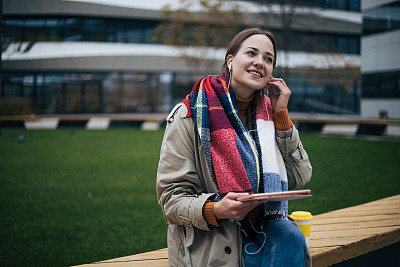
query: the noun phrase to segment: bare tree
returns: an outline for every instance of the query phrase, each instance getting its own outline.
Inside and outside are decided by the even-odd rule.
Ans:
[[[283,53],[282,73],[286,78],[289,74],[289,52],[292,48],[291,37],[294,29],[295,23],[298,23],[298,21],[303,20],[305,16],[311,15],[313,13],[312,9],[303,7],[299,5],[300,0],[289,0],[273,1],[260,0],[254,1],[258,6],[260,13],[262,19],[266,28],[276,28],[279,32],[280,37],[279,40],[279,48]]]
[[[225,0],[214,0],[210,1],[202,0],[181,0],[179,8],[173,9],[169,6],[164,7],[162,13],[162,22],[157,28],[154,35],[154,39],[164,44],[172,45],[178,48],[182,57],[191,68],[197,68],[199,71],[202,67],[208,69],[214,69],[215,65],[212,59],[217,49],[226,46],[228,40],[230,40],[238,30],[240,26],[241,16],[238,5],[232,2]]]

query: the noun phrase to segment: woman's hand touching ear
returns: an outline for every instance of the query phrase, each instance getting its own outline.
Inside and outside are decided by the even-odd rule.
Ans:
[[[278,112],[287,108],[289,99],[291,94],[290,90],[283,79],[279,78],[275,78],[271,76],[269,81],[267,84],[266,88],[268,89],[272,107],[274,113]],[[278,89],[275,93],[274,87]]]

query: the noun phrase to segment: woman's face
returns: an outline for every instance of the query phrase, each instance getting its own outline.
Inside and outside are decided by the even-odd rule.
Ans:
[[[228,67],[231,62],[231,85],[235,93],[238,97],[246,99],[252,96],[255,91],[264,87],[269,80],[273,70],[274,54],[274,50],[272,42],[268,37],[262,34],[255,34],[246,39],[242,44],[239,50],[235,56],[229,55],[227,59]]]

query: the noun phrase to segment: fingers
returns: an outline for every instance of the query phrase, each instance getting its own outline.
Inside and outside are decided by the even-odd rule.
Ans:
[[[280,82],[285,85],[286,85],[285,81],[281,78],[278,78],[274,77],[271,75],[269,82]]]
[[[287,108],[289,100],[291,94],[291,90],[288,87],[285,82],[282,78],[276,78],[272,76],[271,76],[269,81],[266,87],[268,90],[269,94],[269,98],[270,98],[273,111],[275,113]]]
[[[244,219],[247,214],[252,210],[258,206],[258,201],[252,201],[250,202],[238,202],[238,203],[235,207],[231,209],[230,219],[239,220],[240,220]]]
[[[281,78],[275,78],[271,76],[271,77],[266,87],[269,89],[269,93],[278,94],[290,94],[291,92],[290,90],[283,79]],[[279,93],[276,93],[273,89],[273,87],[275,87],[278,89]]]
[[[217,219],[226,219],[241,220],[253,209],[261,203],[258,201],[251,201],[247,202],[237,201],[236,199],[242,196],[248,195],[248,193],[233,193],[229,193],[221,200],[214,205],[214,213]]]
[[[235,200],[240,197],[249,195],[249,193],[238,193],[230,192],[224,197],[230,199]]]

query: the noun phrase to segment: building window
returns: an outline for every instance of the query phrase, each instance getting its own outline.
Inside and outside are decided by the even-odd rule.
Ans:
[[[291,32],[289,38],[289,49],[292,51],[301,51],[315,53],[332,53],[353,54],[360,55],[360,40],[359,36],[353,35],[333,34],[321,33],[299,32]],[[279,31],[276,31],[276,36],[278,45],[282,50],[282,46],[284,39],[283,33]]]
[[[101,42],[141,43],[154,43],[152,36],[154,30],[158,23],[157,21],[137,20],[107,19],[97,18],[68,17],[54,18],[42,17],[44,18],[8,18],[6,15],[3,21],[3,34],[7,40],[14,41],[78,41]]]
[[[400,98],[400,72],[393,72],[391,73],[365,74],[363,76],[363,84],[362,97],[367,98]]]
[[[363,12],[363,35],[367,35],[377,33],[400,29],[400,1],[387,5],[376,8],[371,9]]]
[[[360,11],[360,0],[294,0],[292,1],[285,1],[291,3],[292,2],[300,6],[311,7],[319,8],[334,9],[340,10],[355,11],[357,12]],[[272,3],[276,2],[281,3],[281,1],[275,0],[259,0],[255,2],[261,2]],[[253,1],[251,0],[241,0],[244,1]]]
[[[71,72],[23,73],[3,72],[3,87],[1,93],[1,115],[8,115],[45,114],[98,113],[167,113],[176,104],[182,101],[191,90],[196,81],[205,75],[204,73],[177,73],[167,72],[155,73],[133,72],[87,72],[83,73]],[[338,73],[332,77],[333,70],[298,70],[285,77],[286,82],[292,91],[292,96],[288,107],[292,111],[334,113],[338,110],[357,112],[358,107],[354,99],[358,99],[357,81],[353,81],[351,77]],[[381,77],[379,83],[379,89],[369,89],[376,93],[380,90],[386,95],[396,94],[399,98],[399,89],[400,77],[389,78]],[[283,70],[279,68],[275,70],[277,77],[282,76]],[[378,84],[371,83],[372,88]],[[396,82],[398,87],[393,87]],[[378,79],[370,77],[374,81]]]
[[[158,22],[154,21],[132,20],[106,19],[84,18],[64,18],[56,19],[52,18],[20,19],[7,19],[3,20],[4,36],[11,41],[69,41],[108,42],[131,43],[155,43],[152,37]],[[326,33],[299,32],[295,31],[290,33],[290,41],[289,46],[291,51],[318,52],[332,52],[350,54],[359,54],[359,36],[355,35],[345,35]],[[282,45],[284,36],[281,31],[277,30],[276,32],[278,43]]]
[[[3,72],[3,87],[1,91],[1,114],[5,115],[38,114],[52,114],[122,112],[144,113],[159,112],[168,112],[177,101],[171,95],[171,88],[174,82],[173,73],[149,73],[127,72],[115,72],[97,73],[93,72],[83,73],[70,72],[60,73],[25,73]],[[189,92],[193,84],[189,84],[186,88],[185,95]],[[183,100],[181,93],[176,97]]]

